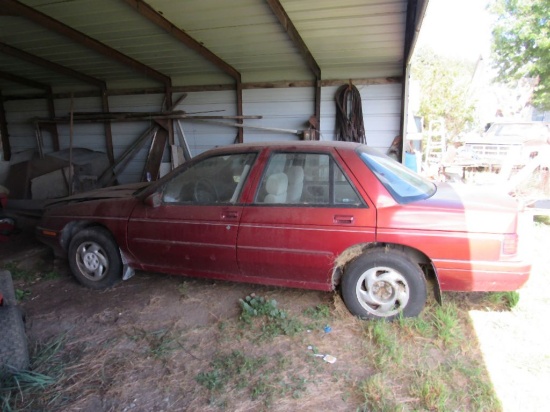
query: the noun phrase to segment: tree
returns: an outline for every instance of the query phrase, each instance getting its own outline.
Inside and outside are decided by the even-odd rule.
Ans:
[[[429,49],[425,48],[420,50],[413,60],[412,67],[412,77],[420,84],[420,105],[418,115],[423,116],[426,126],[432,120],[444,118],[446,129],[451,139],[464,131],[468,124],[473,121],[475,106],[470,96],[469,89],[474,69],[473,64],[437,55]]]
[[[494,0],[491,10],[496,14],[497,20],[493,29],[493,56],[500,80],[505,81],[517,80],[523,77],[530,77],[538,80],[538,84],[535,88],[533,96],[533,105],[542,109],[550,109],[550,0]]]

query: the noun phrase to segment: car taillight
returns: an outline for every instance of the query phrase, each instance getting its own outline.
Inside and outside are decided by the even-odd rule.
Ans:
[[[502,254],[505,255],[513,255],[517,253],[518,243],[518,235],[516,234],[508,234],[504,236],[502,244]]]

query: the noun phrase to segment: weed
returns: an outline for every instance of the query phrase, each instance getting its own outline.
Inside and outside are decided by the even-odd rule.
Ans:
[[[169,353],[175,350],[179,345],[175,338],[174,339],[169,329],[162,329],[155,331],[146,331],[142,329],[134,328],[134,334],[128,337],[133,340],[136,341],[146,342],[147,347],[143,347],[146,354],[157,359],[165,360]]]
[[[364,332],[368,340],[372,344],[369,344],[368,349],[373,362],[376,367],[381,370],[388,365],[392,365],[401,362],[403,353],[399,343],[397,335],[391,323],[382,320],[378,321],[373,321],[365,324]]]
[[[185,281],[178,285],[178,290],[181,299],[186,299],[189,295],[189,286],[188,282]]]
[[[30,370],[20,371],[14,374],[0,374],[0,410],[4,411],[21,410],[27,410],[29,405],[33,403],[33,398],[44,396],[51,402],[55,400],[56,394],[50,393],[44,393],[47,388],[55,386],[63,377],[66,363],[62,356],[62,351],[66,341],[65,334],[57,338],[43,344],[37,344],[32,351]],[[37,410],[34,406],[31,410]]]
[[[304,314],[314,320],[319,320],[323,321],[329,319],[331,314],[330,313],[330,308],[329,306],[325,304],[320,304],[322,305],[318,305],[313,308],[307,308],[304,310]]]
[[[469,402],[472,410],[481,411],[489,411],[502,410],[502,406],[499,399],[496,396],[490,380],[482,366],[476,365],[472,365],[471,362],[461,360],[452,365],[452,368],[459,372],[467,379],[469,383],[463,396],[467,398],[460,401],[462,403]]]
[[[410,395],[419,399],[425,409],[430,410],[445,410],[450,396],[450,391],[445,382],[445,381],[448,376],[440,368],[435,371],[425,370],[416,370],[413,381],[409,389]]]
[[[399,334],[403,336],[412,336],[419,335],[425,338],[429,338],[433,336],[434,332],[433,323],[429,321],[421,314],[420,316],[413,318],[406,318],[400,315],[394,323],[399,326]]]
[[[34,281],[38,275],[36,273],[22,268],[19,268],[17,264],[13,262],[6,263],[4,268],[10,272],[13,280],[18,280],[26,282]]]
[[[494,292],[488,294],[488,299],[493,305],[500,306],[504,306],[508,310],[514,308],[519,302],[520,294],[516,291],[512,291],[508,292]]]
[[[285,311],[278,309],[276,299],[268,300],[263,297],[257,297],[254,295],[246,297],[244,300],[240,298],[239,302],[242,308],[241,319],[242,320],[247,323],[251,323],[252,319],[263,315],[273,319],[285,319],[287,315]]]
[[[263,297],[258,297],[251,295],[239,300],[242,311],[240,317],[241,321],[253,328],[259,328],[261,332],[257,339],[260,340],[270,340],[277,336],[282,335],[292,336],[304,330],[303,324],[298,320],[294,318],[290,318],[284,310],[278,308],[276,300],[268,300]]]
[[[437,336],[441,339],[446,346],[454,347],[458,345],[461,338],[461,331],[459,321],[457,308],[455,304],[451,302],[449,302],[444,305],[437,306],[433,312],[433,323],[437,332]]]
[[[46,280],[52,280],[59,279],[61,276],[58,272],[54,270],[54,271],[47,272],[42,275],[41,277]]]
[[[31,292],[26,290],[16,289],[15,290],[15,295],[17,300],[20,301],[24,300],[25,298],[31,294]]]
[[[269,385],[268,383],[264,377],[260,377],[260,378],[252,388],[251,391],[251,400],[255,400],[267,394],[269,389]]]
[[[267,358],[263,357],[255,358],[246,356],[240,351],[236,350],[227,355],[219,355],[210,364],[212,370],[199,373],[195,378],[197,382],[211,391],[221,391],[232,382],[237,389],[242,389],[250,384],[250,380],[259,369],[267,363]],[[254,397],[258,398],[258,390],[257,388]]]
[[[303,312],[304,315],[313,321],[306,325],[307,329],[319,329],[325,326],[331,318],[331,311],[329,306],[325,304],[321,304],[314,307],[306,308]]]
[[[211,391],[221,390],[224,386],[226,382],[225,381],[225,377],[220,370],[214,370],[212,371],[199,373],[196,377],[196,381]]]
[[[389,381],[384,374],[378,373],[368,378],[360,383],[359,388],[362,394],[364,401],[362,407],[358,410],[365,411],[374,411],[387,412],[400,410],[393,394],[391,388],[388,384]]]

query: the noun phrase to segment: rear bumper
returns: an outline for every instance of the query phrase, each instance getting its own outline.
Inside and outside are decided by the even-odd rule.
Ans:
[[[454,261],[446,260],[444,261],[434,262],[441,289],[444,291],[511,291],[516,290],[523,286],[529,278],[531,271],[531,261],[525,261],[474,262]]]

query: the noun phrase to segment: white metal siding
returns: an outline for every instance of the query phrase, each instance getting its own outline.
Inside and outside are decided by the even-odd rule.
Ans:
[[[401,84],[388,84],[384,85],[372,85],[364,86],[360,85],[356,86],[360,92],[362,99],[362,106],[367,144],[385,153],[390,146],[393,140],[399,133],[400,128],[401,104]],[[336,109],[334,97],[338,87],[328,87],[323,89],[322,93],[321,114],[321,140],[335,140],[335,119]]]
[[[262,115],[262,119],[243,121],[248,125],[277,128],[302,130],[307,129],[309,117],[314,113],[314,88],[280,88],[276,89],[256,89],[243,91],[243,109],[245,115]],[[367,141],[369,145],[385,152],[395,136],[399,134],[401,84],[357,86],[361,93]],[[29,100],[25,101],[9,101],[5,104],[13,154],[37,147],[34,128],[30,120],[35,117],[47,117],[46,100]],[[232,144],[237,134],[237,128],[183,119],[182,126],[193,156],[216,146]],[[236,114],[236,96],[234,91],[189,93],[177,108],[191,114],[232,116]],[[109,97],[110,111],[132,111],[157,112],[161,110],[163,95],[134,95]],[[112,123],[114,154],[116,159],[150,126],[149,122]],[[74,124],[74,146],[106,152],[103,124]],[[337,87],[322,88],[321,117],[321,140],[334,140],[335,110],[334,98]],[[139,181],[149,149],[147,145],[138,152],[119,179],[120,183]],[[284,140],[298,140],[298,135],[244,128],[244,142]],[[99,98],[74,98],[74,112],[101,111],[101,104]],[[70,99],[55,100],[56,116],[68,115],[70,108]],[[65,124],[58,127],[61,150],[69,146],[69,126]],[[51,139],[44,135],[44,153],[52,152]],[[224,120],[230,124],[235,121]]]

